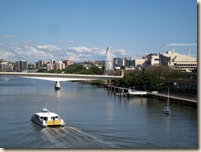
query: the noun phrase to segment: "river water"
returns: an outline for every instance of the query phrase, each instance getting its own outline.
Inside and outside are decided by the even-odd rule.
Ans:
[[[163,149],[193,149],[198,148],[198,122],[197,109],[183,105],[170,103],[171,114],[168,116],[160,112],[165,103],[156,99],[152,99],[143,97],[123,98],[109,94],[105,88],[93,85],[76,82],[61,82],[61,91],[54,91],[55,82],[30,79],[11,76],[8,77],[0,76],[0,120],[1,124],[0,129],[0,147],[5,148],[80,148],[113,148],[128,148],[137,149],[135,148],[150,149],[156,148]],[[39,112],[44,107],[46,102],[49,110],[58,114],[65,120],[67,126],[56,128],[43,128],[30,121],[32,113]]]

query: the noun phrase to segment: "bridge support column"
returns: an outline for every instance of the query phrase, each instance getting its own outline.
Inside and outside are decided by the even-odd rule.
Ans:
[[[56,81],[55,86],[55,90],[60,90],[60,82],[58,81]]]

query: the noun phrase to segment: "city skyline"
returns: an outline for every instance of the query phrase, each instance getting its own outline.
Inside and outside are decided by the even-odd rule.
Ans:
[[[160,1],[156,0],[113,0],[105,1],[99,0],[95,1],[91,0],[74,0],[62,0],[58,1],[52,0],[33,1],[18,0],[20,1],[0,0],[0,18],[1,22],[0,39],[0,58],[4,58],[11,61],[24,59],[32,63],[39,60],[60,59],[68,59],[73,61],[105,59],[105,51],[108,46],[112,46],[115,57],[128,57],[139,58],[150,53],[164,53],[173,48],[164,46],[163,44],[176,43],[197,43],[197,1],[187,0],[180,0],[172,1],[164,0]],[[197,57],[197,47],[176,47],[176,52],[187,55],[187,49],[190,48],[192,57]]]

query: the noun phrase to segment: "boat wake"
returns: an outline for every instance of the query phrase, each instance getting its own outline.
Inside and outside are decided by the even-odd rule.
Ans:
[[[52,128],[48,127],[41,130],[41,136],[40,136],[44,144],[47,143],[52,143],[48,145],[40,145],[40,147],[49,148],[111,148],[113,147],[112,144],[105,142],[95,136],[85,132],[77,128],[64,126],[66,127],[54,128]]]

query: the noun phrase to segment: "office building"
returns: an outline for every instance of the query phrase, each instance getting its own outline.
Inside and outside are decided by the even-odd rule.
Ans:
[[[172,52],[172,51],[168,51],[164,54],[160,54],[160,65],[163,65],[171,67],[176,69],[180,69],[178,70],[189,72],[196,68],[197,68],[197,62],[196,58],[189,56],[181,54],[175,53]]]

